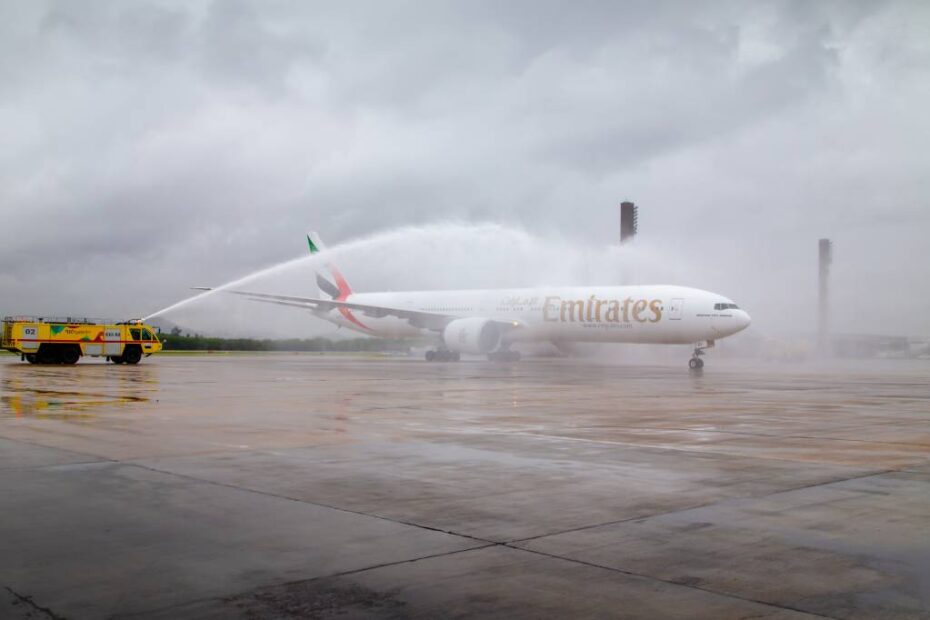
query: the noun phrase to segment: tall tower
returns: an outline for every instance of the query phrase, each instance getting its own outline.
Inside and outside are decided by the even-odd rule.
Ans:
[[[638,217],[637,213],[638,209],[633,202],[624,201],[620,205],[620,243],[623,244],[633,239],[637,233],[638,221]]]
[[[819,242],[819,287],[818,344],[821,355],[830,355],[829,330],[829,283],[830,267],[832,263],[832,240],[823,237]]]

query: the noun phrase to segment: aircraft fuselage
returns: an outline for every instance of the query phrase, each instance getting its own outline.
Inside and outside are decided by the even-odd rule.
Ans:
[[[353,303],[465,317],[482,317],[515,325],[503,335],[504,342],[538,341],[685,344],[721,339],[745,329],[750,323],[749,315],[723,296],[699,289],[668,285],[640,285],[635,286],[581,287],[554,287],[511,289],[393,292],[351,294],[344,300]],[[375,317],[356,311],[334,310],[316,312],[321,318],[357,331],[379,337],[411,337],[428,333],[395,316]]]

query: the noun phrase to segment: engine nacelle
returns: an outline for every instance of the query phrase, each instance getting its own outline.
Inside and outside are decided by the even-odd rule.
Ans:
[[[445,345],[450,349],[461,353],[476,354],[487,354],[498,348],[501,340],[501,331],[499,326],[491,320],[482,318],[465,318],[454,320],[447,325],[442,334]]]

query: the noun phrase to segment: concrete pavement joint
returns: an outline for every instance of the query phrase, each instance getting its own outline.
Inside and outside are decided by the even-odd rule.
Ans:
[[[632,431],[657,431],[661,432],[676,431],[691,433],[728,434],[755,437],[786,439],[796,439],[845,442],[897,446],[917,446],[921,447],[930,446],[928,443],[898,442],[863,439],[838,438],[827,435],[818,436],[814,435],[781,435],[770,433],[756,433],[734,430],[718,430],[697,428],[661,427],[646,427],[626,426],[624,427],[609,427],[613,429],[618,429]]]
[[[716,504],[753,499],[763,499],[784,493],[788,493],[813,488],[893,473],[899,473],[899,469],[892,469],[868,473],[860,475],[809,484],[758,495],[736,496],[657,513],[642,516],[626,518],[573,528],[526,538],[512,540],[502,543],[508,546],[549,537],[593,529],[606,526],[656,518],[712,506]]]
[[[494,541],[475,536],[384,516],[294,497],[195,477],[132,462],[121,463],[159,473],[208,484],[306,504],[372,518],[464,538],[484,543],[509,545],[565,534],[634,521],[650,519],[707,507],[726,501],[737,501],[749,499],[759,499],[785,493],[898,472],[900,469],[893,469],[874,471],[859,475],[819,482],[757,495],[750,494],[725,498],[658,513],[602,522],[509,541]]]
[[[523,538],[497,542],[466,534],[402,520],[293,497],[204,479],[144,465],[137,462],[103,458],[99,460],[77,463],[71,463],[67,465],[78,465],[98,463],[120,463],[159,473],[217,486],[273,497],[386,521],[473,540],[491,545],[509,545],[565,534],[633,521],[649,519],[711,506],[722,501],[718,500],[659,513],[604,522]],[[762,495],[751,495],[728,498],[724,501],[759,498],[852,480],[898,472],[907,469],[889,469],[846,478],[842,478],[793,488]],[[8,440],[83,455],[85,454],[23,440],[3,437]],[[513,434],[556,440],[561,438],[553,436],[533,433],[518,432]],[[617,443],[579,438],[564,437],[567,439],[600,443]],[[20,469],[38,469],[51,466],[46,465],[34,468],[0,468],[1,471]],[[677,448],[667,448],[673,451]]]
[[[12,438],[4,435],[0,435],[0,439],[17,443],[54,450],[65,453],[96,459],[92,462],[119,462],[119,461],[98,455],[94,454],[76,451],[56,446],[52,446],[33,441],[29,441],[21,438]]]
[[[235,594],[219,597],[209,597],[193,599],[165,607],[152,609],[120,615],[121,618],[129,618],[148,615],[155,613],[162,613],[175,609],[182,609],[190,605],[203,602],[218,601],[230,602],[235,599],[263,589],[278,588],[310,583],[323,580],[334,579],[377,569],[419,562],[420,561],[438,558],[505,545],[501,543],[490,543],[482,546],[444,552],[378,564],[360,568],[320,576],[275,583],[266,584]]]
[[[377,519],[393,523],[446,534],[488,544],[501,544],[496,542],[470,535],[416,523],[395,519],[381,515],[364,512],[280,494],[235,485],[227,483],[213,481],[156,468],[132,462],[120,462],[123,464],[158,473],[197,482],[241,491],[300,503],[333,510],[345,513]]]
[[[644,449],[675,452],[685,452],[693,454],[738,458],[747,458],[794,463],[799,463],[797,459],[784,457],[748,455],[730,451],[721,451],[709,449],[696,449],[679,446],[658,445],[577,437],[520,431],[509,432],[501,431],[511,435],[517,435],[557,441],[562,440],[593,443],[599,444],[625,446]],[[819,465],[827,465],[838,467],[856,468],[856,465],[826,461],[812,461]],[[915,444],[900,444],[904,445],[917,445]],[[824,438],[811,438],[815,440]]]
[[[49,608],[38,605],[31,596],[21,594],[15,591],[11,588],[7,586],[3,586],[7,591],[18,600],[36,611],[46,614],[50,618],[54,620],[67,620],[66,617],[58,615]]]
[[[833,620],[842,620],[839,618],[776,603],[741,596],[731,593],[718,591],[689,584],[678,582],[657,577],[616,568],[582,560],[560,556],[555,554],[513,546],[506,544],[502,545],[512,549],[535,554],[542,556],[566,561],[582,565],[605,570],[643,579],[695,590],[707,593],[775,608],[806,614],[811,616]]]
[[[76,466],[110,463],[114,463],[117,462],[107,459],[99,460],[74,462],[29,466],[0,467],[0,472],[10,472],[28,470],[40,470]]]

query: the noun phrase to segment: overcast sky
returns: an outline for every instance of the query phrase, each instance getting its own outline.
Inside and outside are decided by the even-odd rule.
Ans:
[[[566,283],[619,273],[590,263],[629,261],[624,279],[662,278],[727,294],[752,312],[756,329],[808,328],[816,312],[816,242],[823,235],[835,240],[833,299],[838,331],[930,335],[930,2],[474,2],[0,1],[0,281],[3,312],[143,315],[185,297],[188,286],[221,283],[304,252],[304,231],[317,229],[331,246],[374,234],[376,251],[346,257],[361,289]],[[640,238],[627,255],[610,250],[617,237],[617,203],[627,198],[640,204]],[[562,251],[572,274],[528,268]],[[422,227],[407,237],[389,232],[397,226]]]

